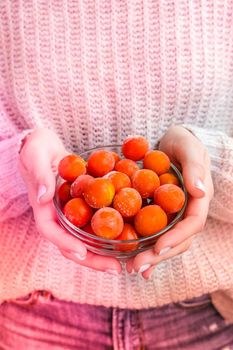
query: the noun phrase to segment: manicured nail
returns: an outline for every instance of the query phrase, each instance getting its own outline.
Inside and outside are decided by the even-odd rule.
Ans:
[[[117,270],[110,269],[106,269],[108,270],[104,271],[108,273],[116,276],[116,275],[120,275],[119,274]]]
[[[168,246],[169,247],[165,247],[160,250],[159,255],[159,256],[164,255],[172,248]]]
[[[37,203],[40,204],[40,198],[45,194],[47,190],[45,186],[44,185],[40,185],[38,189]]]
[[[86,253],[85,255],[77,253],[78,252],[72,252],[73,255],[80,260],[85,260],[86,258]]]
[[[142,273],[146,271],[147,269],[151,267],[151,264],[145,264],[143,265],[139,268],[138,273]]]
[[[200,179],[196,179],[195,183],[195,187],[199,189],[200,190],[205,193],[205,187],[203,183]]]

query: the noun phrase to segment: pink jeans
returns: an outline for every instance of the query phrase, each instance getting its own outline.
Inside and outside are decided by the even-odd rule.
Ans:
[[[27,300],[17,300],[4,303],[0,305],[0,350],[69,350],[73,349],[84,350],[103,350],[107,349],[128,350],[179,350],[228,350],[233,349],[233,325],[226,323],[213,307],[208,295],[184,303],[172,304],[160,307],[141,310],[131,310],[115,308],[107,308],[100,306],[94,306],[63,301],[55,298],[49,293],[41,291],[31,294]]]

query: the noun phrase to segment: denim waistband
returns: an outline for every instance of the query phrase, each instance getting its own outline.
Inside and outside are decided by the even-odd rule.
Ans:
[[[15,299],[10,299],[5,302],[7,302],[14,303],[20,305],[34,305],[37,303],[44,303],[56,299],[50,291],[42,290],[36,290],[26,295],[26,296]],[[204,307],[210,304],[211,300],[210,295],[206,294],[201,296],[193,298],[192,299],[174,303],[173,304],[178,306],[182,308],[191,309],[197,308]]]

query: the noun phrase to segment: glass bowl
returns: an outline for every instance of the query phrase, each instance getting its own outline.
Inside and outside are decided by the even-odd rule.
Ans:
[[[173,227],[176,223],[182,219],[187,203],[187,192],[185,188],[182,175],[176,166],[172,162],[170,171],[176,175],[180,183],[180,186],[185,194],[185,201],[181,210],[176,214],[174,218],[165,228],[154,234],[146,237],[142,237],[132,240],[113,240],[102,238],[84,231],[71,223],[64,215],[57,196],[57,188],[65,181],[58,174],[56,181],[56,190],[54,198],[54,203],[57,213],[58,220],[62,227],[65,228],[68,233],[76,237],[83,242],[88,250],[101,255],[110,256],[121,259],[126,259],[136,255],[137,254],[153,247],[158,238]],[[121,150],[121,146],[117,145],[109,145],[105,146],[93,148],[78,154],[86,160],[92,152],[100,149],[104,149],[116,152],[121,157],[123,157]],[[140,161],[136,163],[141,167],[142,163]]]

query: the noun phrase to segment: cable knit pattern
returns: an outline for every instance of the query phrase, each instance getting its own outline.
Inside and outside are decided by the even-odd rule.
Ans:
[[[164,1],[142,0],[79,0],[50,0],[18,1],[4,0],[0,7],[0,184],[0,301],[19,297],[38,289],[50,290],[57,298],[91,304],[135,308],[156,306],[226,289],[232,296],[233,284],[233,125],[233,0]],[[145,135],[153,146],[171,124],[183,124],[201,139],[208,149],[212,160],[212,171],[215,187],[215,194],[204,231],[197,235],[190,250],[157,266],[150,281],[145,281],[138,275],[129,275],[124,271],[119,277],[82,267],[64,258],[55,246],[45,240],[36,230],[32,213],[27,198],[27,192],[18,170],[18,152],[21,140],[28,130],[41,126],[49,128],[56,132],[70,151],[77,152],[99,145],[121,142],[129,134]]]

